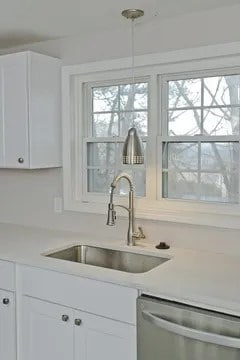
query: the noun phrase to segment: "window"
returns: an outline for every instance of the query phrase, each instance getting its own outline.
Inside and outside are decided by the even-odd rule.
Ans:
[[[219,76],[181,79],[167,82],[167,93],[168,101],[166,123],[167,141],[163,143],[163,197],[173,199],[201,200],[202,201],[234,203],[239,202],[239,128],[240,106],[240,75],[228,75],[226,76]]]
[[[137,196],[145,197],[145,189],[146,175],[145,166],[123,166],[122,161],[122,152],[123,144],[129,128],[134,124],[140,134],[144,140],[146,149],[146,143],[148,128],[148,83],[145,81],[137,82],[133,85],[127,82],[121,82],[115,81],[107,85],[87,84],[87,89],[86,96],[90,100],[89,113],[87,116],[87,122],[88,136],[85,147],[87,164],[86,185],[86,193],[108,194],[111,183],[115,175],[122,171],[127,171],[134,179]],[[118,195],[126,195],[128,192],[128,184],[123,181],[119,185],[117,191]]]
[[[173,57],[170,62],[165,62],[165,57],[159,56],[159,64],[152,65],[152,57],[147,65],[147,55],[140,59],[141,66],[136,67],[135,82],[132,89],[130,64],[115,60],[110,62],[66,67],[63,72],[64,174],[64,200],[66,209],[87,212],[106,213],[110,185],[115,175],[123,170],[133,176],[137,198],[135,202],[137,216],[151,219],[182,222],[240,228],[239,180],[240,164],[240,69],[238,65],[240,61],[240,55],[228,56],[216,58],[213,51],[212,58],[206,59],[184,61],[182,52],[178,63]],[[128,130],[133,122],[142,137],[146,153],[146,164],[133,166],[123,165],[121,157],[123,144]],[[126,205],[128,189],[128,184],[123,179],[116,190],[116,204]]]

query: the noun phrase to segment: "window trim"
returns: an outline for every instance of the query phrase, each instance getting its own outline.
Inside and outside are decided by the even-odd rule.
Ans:
[[[63,167],[64,189],[64,210],[106,214],[107,200],[102,203],[90,203],[81,197],[83,186],[81,177],[75,166],[76,162],[82,166],[81,156],[82,148],[78,143],[79,135],[81,139],[79,131],[79,125],[70,112],[71,107],[70,88],[70,81],[72,76],[78,76],[82,83],[122,78],[131,78],[130,58],[73,66],[65,66],[62,70],[62,96],[63,136]],[[149,55],[136,57],[136,77],[150,77],[149,88],[154,95],[150,95],[149,110],[149,137],[156,133],[161,134],[158,124],[162,124],[165,110],[163,106],[164,96],[159,87],[160,94],[157,93],[158,81],[166,82],[169,77],[172,81],[175,76],[186,77],[192,76],[196,72],[198,77],[202,71],[204,77],[208,73],[219,75],[219,68],[224,74],[223,69],[232,74],[238,70],[239,74],[240,54],[239,47],[229,44],[225,46],[200,48],[154,55]],[[148,164],[158,164],[148,177],[147,191],[151,189],[148,199],[136,199],[136,215],[140,218],[203,225],[240,229],[240,204],[222,204],[195,202],[190,202],[186,200],[176,200],[168,199],[154,200],[157,192],[157,184],[161,178],[161,152],[156,151],[163,138],[160,134],[148,147]],[[81,103],[83,86],[77,86],[79,101],[77,112],[83,120],[83,110],[84,104]],[[160,122],[154,121],[153,113],[160,118]],[[125,203],[126,199],[119,198],[119,203]],[[77,189],[72,189],[74,181]],[[123,211],[122,215],[126,215]]]

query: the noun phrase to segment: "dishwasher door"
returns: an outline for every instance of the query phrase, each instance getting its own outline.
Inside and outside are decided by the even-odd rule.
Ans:
[[[138,300],[137,329],[138,345],[138,360],[240,360],[240,318],[206,310],[145,296],[141,296]]]

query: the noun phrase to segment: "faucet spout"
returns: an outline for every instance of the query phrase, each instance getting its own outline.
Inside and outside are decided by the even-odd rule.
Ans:
[[[130,176],[126,173],[120,173],[120,174],[116,176],[113,180],[111,184],[110,195],[110,201],[108,205],[108,210],[107,225],[111,226],[115,225],[116,221],[116,215],[115,206],[113,202],[114,191],[118,183],[121,179],[124,179],[128,181],[129,185],[129,200],[128,207],[127,207],[120,205],[116,205],[117,207],[121,207],[127,210],[128,212],[129,224],[128,222],[127,244],[129,246],[134,246],[135,244],[136,239],[145,238],[145,236],[142,231],[136,231],[135,226],[135,219],[134,196],[134,189],[133,182]]]
[[[127,180],[129,184],[130,190],[134,191],[133,181],[132,180],[130,176],[126,173],[121,173],[116,176],[115,177],[112,182],[111,184],[111,188],[116,188],[117,185],[120,180],[124,178],[125,179]]]

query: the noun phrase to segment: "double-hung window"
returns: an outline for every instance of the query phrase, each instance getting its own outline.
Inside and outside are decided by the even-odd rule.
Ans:
[[[212,224],[209,214],[217,214],[213,221],[217,225],[219,219],[225,222],[225,215],[229,216],[226,223],[231,223],[234,216],[237,224],[240,211],[239,198],[240,174],[240,68],[231,68],[231,62],[227,59],[221,59],[222,69],[215,60],[205,64],[201,61],[178,64],[173,63],[162,66],[143,66],[136,70],[136,77],[133,85],[130,79],[131,71],[127,68],[106,70],[108,65],[100,65],[105,69],[85,72],[83,65],[79,74],[74,67],[66,71],[63,80],[64,158],[64,189],[65,205],[67,209],[91,212],[105,213],[109,194],[110,185],[115,175],[123,171],[128,173],[134,180],[136,195],[136,214],[148,218],[207,224]],[[122,164],[122,148],[129,128],[135,125],[143,141],[145,152],[145,165],[128,166]],[[118,204],[126,205],[129,184],[124,180],[119,182],[116,194]]]

